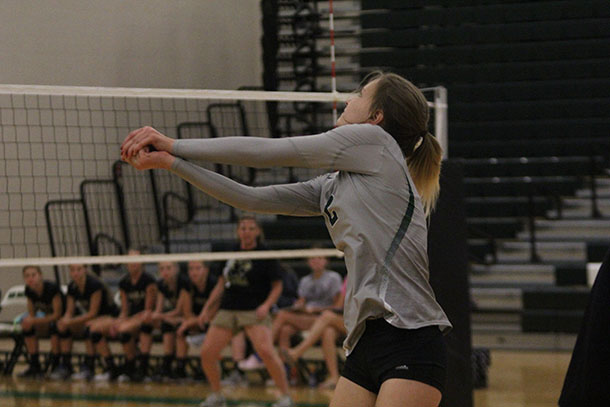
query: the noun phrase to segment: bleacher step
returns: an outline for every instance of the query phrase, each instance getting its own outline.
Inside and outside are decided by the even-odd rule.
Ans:
[[[504,310],[504,311],[485,312],[477,311],[473,311],[471,314],[471,322],[472,328],[482,330],[490,328],[488,327],[501,326],[510,326],[519,329],[521,325],[521,311]],[[489,329],[493,331],[493,328]]]
[[[492,349],[529,350],[560,351],[572,352],[576,341],[576,335],[568,333],[525,333],[518,331],[509,330],[505,331],[497,330],[483,330],[473,330],[472,335],[472,343],[474,347],[484,347]]]
[[[596,189],[596,193],[598,198],[610,198],[610,186],[601,186]],[[582,189],[577,191],[576,192],[576,196],[580,198],[591,198],[593,192],[589,189]]]
[[[518,288],[504,288],[482,287],[471,287],[470,292],[471,300],[474,302],[475,310],[484,310],[488,311],[497,310],[521,310],[523,306],[522,297],[522,290]]]
[[[610,236],[610,220],[596,219],[583,219],[577,220],[569,219],[567,220],[563,219],[561,220],[536,220],[536,238],[544,240],[564,241],[576,239],[589,240],[607,240]],[[524,231],[517,234],[517,238],[525,240],[529,239],[530,234],[529,231]]]
[[[565,263],[573,263],[586,261],[586,243],[582,242],[536,242],[536,248],[538,255],[543,262],[548,263],[554,263],[558,262]],[[498,244],[497,260],[501,263],[525,263],[530,261],[530,242],[526,241],[505,241]]]
[[[484,323],[472,324],[472,331],[475,332],[521,332],[520,323],[516,324],[512,322],[500,322]]]
[[[566,208],[562,209],[561,214],[562,218],[565,219],[577,220],[591,218],[592,216],[592,208],[590,200],[585,200],[587,204],[584,204],[578,207]],[[604,202],[598,202],[597,206],[599,211],[603,216],[610,217],[610,200],[608,203]],[[559,212],[555,209],[547,211],[547,216],[550,218],[557,218]]]
[[[552,265],[520,264],[502,264],[500,265],[473,265],[472,272],[470,278],[471,284],[490,284],[501,285],[504,283],[512,283],[517,282],[520,284],[555,284],[555,267]]]
[[[589,198],[570,197],[562,198],[562,202],[565,208],[578,208],[584,206],[589,206],[590,208],[591,202],[590,196]],[[597,205],[610,206],[610,199],[597,199]]]

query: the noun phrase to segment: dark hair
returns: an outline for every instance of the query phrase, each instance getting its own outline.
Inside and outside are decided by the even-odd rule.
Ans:
[[[36,270],[39,274],[42,274],[42,271],[40,267],[36,265],[25,265],[22,270],[22,275],[26,270],[31,268]]]
[[[192,262],[196,262],[202,264],[204,267],[209,269],[210,267],[210,262],[209,262],[205,260],[191,260],[187,262],[187,266],[188,268],[188,263]]]
[[[237,225],[241,224],[243,222],[241,221],[249,220],[253,221],[256,225],[260,231],[260,233],[258,237],[257,238],[257,243],[259,244],[264,242],[264,232],[262,227],[255,215],[247,213],[241,215],[238,219]]]
[[[361,88],[373,81],[377,80],[372,99],[370,115],[372,117],[378,112],[382,112],[383,118],[379,125],[395,139],[402,151],[406,159],[408,168],[417,190],[420,195],[426,214],[432,211],[436,203],[440,189],[439,180],[442,156],[442,148],[434,136],[428,131],[429,111],[428,103],[423,94],[413,83],[396,74],[376,71],[366,76],[362,82]]]

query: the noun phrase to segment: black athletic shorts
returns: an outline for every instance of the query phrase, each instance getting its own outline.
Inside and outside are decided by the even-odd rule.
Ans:
[[[355,347],[347,358],[343,369],[342,376],[377,395],[384,380],[395,378],[409,379],[433,386],[443,393],[446,377],[446,345],[442,333],[436,325],[413,330],[396,328],[383,319],[367,320],[365,331]]]

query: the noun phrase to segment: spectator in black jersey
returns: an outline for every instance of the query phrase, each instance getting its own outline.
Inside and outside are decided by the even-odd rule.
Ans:
[[[177,263],[166,261],[158,264],[160,278],[157,282],[158,293],[157,297],[155,310],[152,315],[153,326],[162,330],[164,354],[163,362],[159,370],[154,377],[157,381],[172,377],[172,367],[176,345],[176,330],[178,326],[184,320],[183,313],[183,305],[189,294],[189,285],[188,278],[179,273],[179,269]]]
[[[277,301],[282,291],[281,271],[278,262],[274,260],[228,260],[199,318],[200,326],[212,321],[201,349],[201,358],[202,366],[212,390],[202,405],[221,405],[225,402],[221,392],[220,372],[218,362],[222,351],[234,335],[243,329],[252,342],[254,348],[265,364],[266,368],[282,394],[282,399],[288,399],[288,383],[283,364],[272,343],[270,309]],[[266,247],[259,241],[262,231],[256,219],[251,216],[243,216],[238,223],[237,234],[240,242],[236,249],[245,251],[262,250]]]
[[[176,378],[181,379],[186,377],[186,372],[185,368],[188,349],[188,343],[185,337],[189,334],[203,333],[207,330],[207,326],[199,327],[199,317],[208,298],[214,286],[215,282],[210,273],[208,265],[202,261],[190,261],[188,264],[188,275],[189,281],[188,294],[182,304],[182,311],[184,318],[177,330],[176,345],[176,353],[177,365],[175,373]]]
[[[27,298],[28,314],[21,322],[22,331],[25,341],[29,362],[29,368],[18,376],[36,378],[42,376],[44,370],[40,367],[38,341],[37,337],[51,335],[51,355],[49,363],[51,370],[55,369],[59,362],[60,346],[56,323],[63,313],[65,299],[59,287],[56,283],[43,279],[42,272],[38,266],[25,266],[22,271],[26,287],[25,294]],[[37,316],[38,311],[45,314],[41,316]]]
[[[85,339],[87,353],[84,364],[81,368],[80,374],[75,375],[75,378],[91,379],[94,369],[94,348],[89,335],[89,322],[102,315],[112,315],[115,311],[108,288],[96,277],[88,273],[85,264],[70,264],[69,269],[71,280],[68,289],[65,313],[57,323],[57,327],[60,339],[61,361],[57,368],[52,371],[50,378],[57,380],[66,380],[72,373],[71,354],[73,337],[81,337]]]
[[[124,378],[139,382],[148,370],[149,357],[152,344],[152,314],[157,292],[156,282],[154,278],[144,271],[141,263],[128,263],[127,267],[128,273],[119,281],[119,289],[121,301],[121,310],[117,318],[110,318],[99,320],[91,326],[91,340],[96,344],[97,350],[105,362],[105,369],[103,373],[95,376],[95,381],[105,381],[112,380],[118,377],[120,371],[115,366],[106,338],[118,338],[122,344],[125,354]],[[136,341],[139,334],[140,342],[140,369],[136,369],[136,358],[137,354]],[[141,254],[139,250],[129,249],[128,255],[137,255]]]
[[[295,271],[287,265],[280,262],[283,288],[281,296],[273,307],[271,313],[275,315],[283,310],[293,306],[299,297],[298,293],[299,279]],[[259,357],[253,350],[251,344],[246,340],[245,335],[241,334],[241,340],[235,335],[232,344],[233,355],[235,359],[238,354],[242,358],[238,362],[239,369],[243,371],[248,371],[264,369],[264,365]],[[273,335],[273,324],[272,326],[272,337]]]

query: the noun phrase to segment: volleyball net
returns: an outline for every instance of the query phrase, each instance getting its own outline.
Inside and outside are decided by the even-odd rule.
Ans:
[[[241,213],[208,196],[169,172],[158,170],[138,171],[119,160],[121,143],[131,130],[149,125],[175,139],[239,136],[274,137],[294,137],[322,132],[333,127],[332,104],[338,102],[340,112],[349,94],[328,93],[201,90],[141,89],[0,85],[0,237],[0,269],[34,263],[40,258],[92,257],[87,261],[92,264],[106,256],[122,256],[131,247],[142,249],[144,253],[203,254],[214,250],[235,239],[235,224]],[[309,180],[324,171],[294,168],[256,169],[201,162],[197,164],[249,185],[264,185]],[[445,88],[424,89],[432,110],[430,129],[447,146],[447,109]],[[107,264],[123,264],[130,261],[114,258]],[[272,222],[276,217],[266,215],[262,220]],[[62,262],[45,262],[56,266]],[[300,230],[294,230],[297,239]]]

